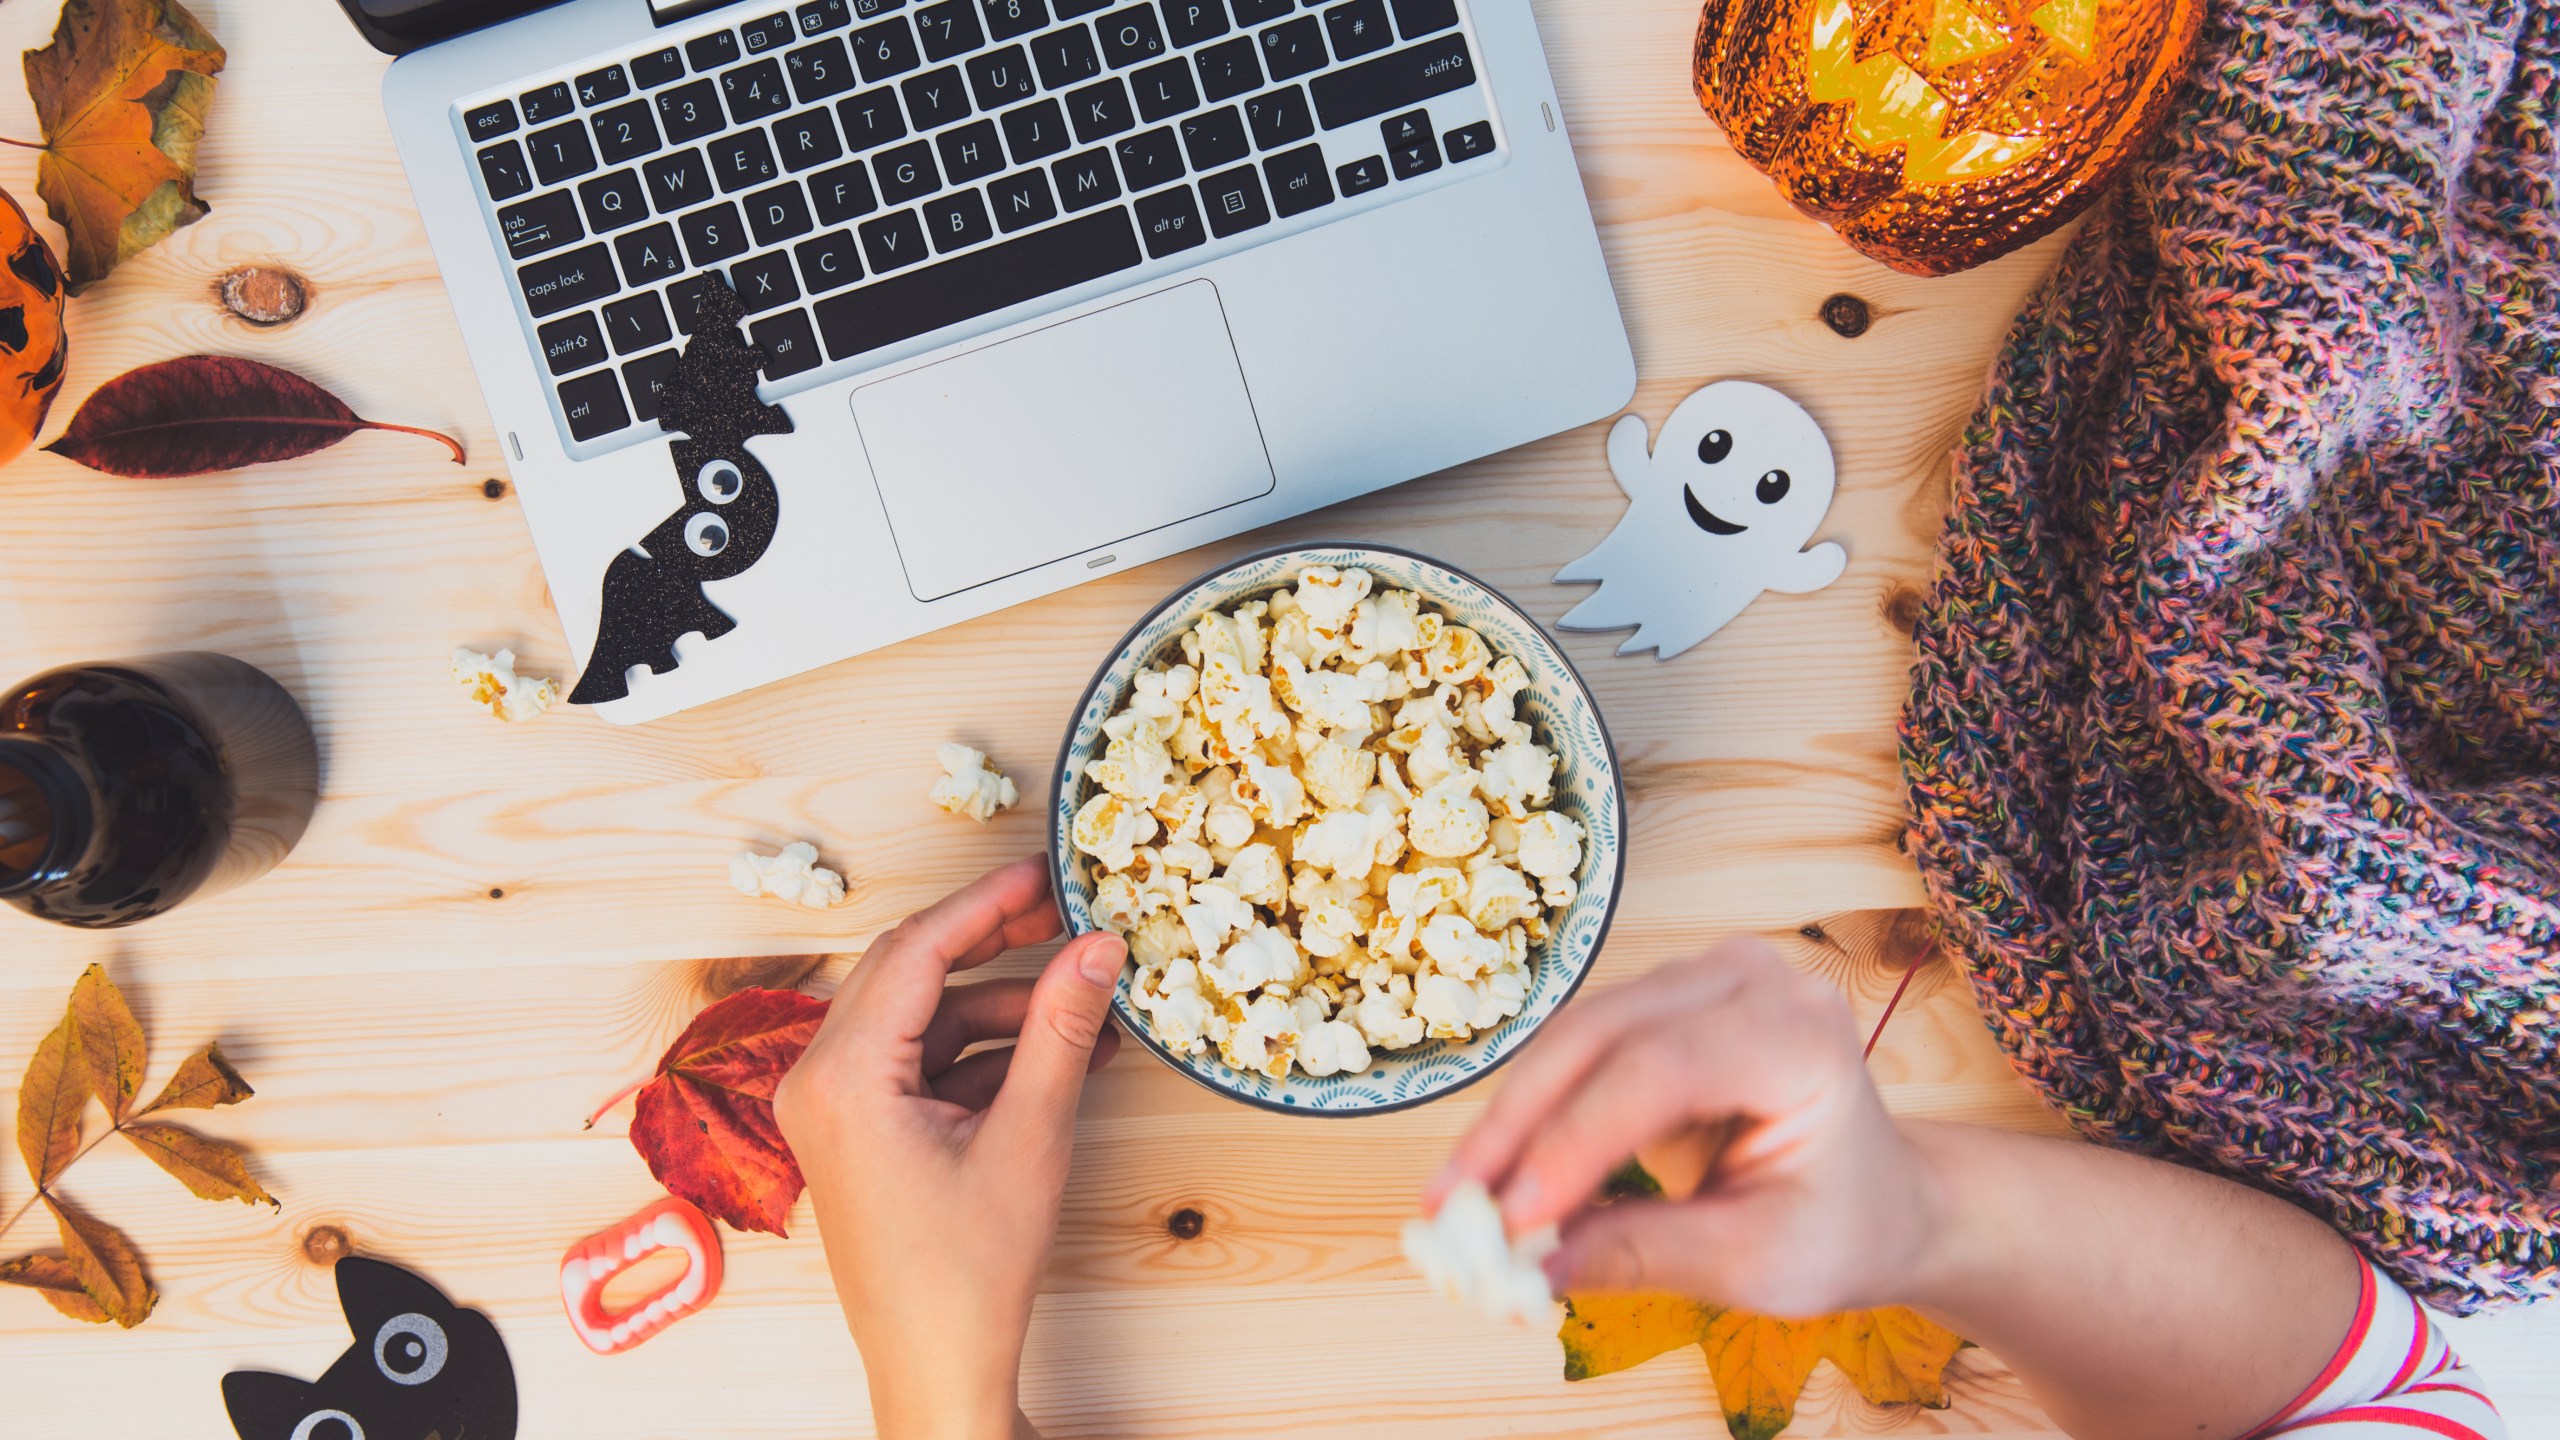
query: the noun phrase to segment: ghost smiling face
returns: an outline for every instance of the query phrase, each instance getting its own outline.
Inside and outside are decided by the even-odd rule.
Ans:
[[[1694,392],[1674,410],[1648,454],[1644,419],[1626,415],[1610,432],[1607,453],[1614,476],[1631,503],[1619,523],[1601,544],[1557,573],[1557,582],[1601,584],[1560,621],[1564,629],[1597,631],[1636,628],[1617,653],[1653,649],[1661,660],[1681,654],[1723,626],[1764,590],[1800,593],[1820,589],[1840,577],[1847,557],[1837,543],[1804,548],[1826,516],[1836,483],[1832,453],[1823,432],[1800,406],[1772,389],[1745,381],[1723,381]]]

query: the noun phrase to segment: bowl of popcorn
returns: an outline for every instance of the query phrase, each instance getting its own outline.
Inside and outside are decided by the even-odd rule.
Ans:
[[[1400,1110],[1459,1088],[1496,1067],[1576,991],[1609,926],[1622,875],[1624,800],[1612,746],[1589,690],[1538,624],[1486,584],[1421,556],[1383,546],[1302,546],[1255,555],[1184,586],[1140,620],[1098,672],[1075,711],[1058,762],[1050,844],[1056,891],[1070,933],[1112,929],[1131,950],[1114,1001],[1123,1027],[1168,1064],[1210,1088],[1270,1109],[1344,1115]]]

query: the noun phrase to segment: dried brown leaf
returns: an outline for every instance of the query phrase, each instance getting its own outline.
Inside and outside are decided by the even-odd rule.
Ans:
[[[78,979],[71,997],[69,1013],[78,1030],[77,1060],[91,1091],[117,1120],[124,1119],[138,1090],[144,1067],[145,1033],[121,992],[98,964],[91,964]]]
[[[118,264],[206,213],[209,207],[194,195],[195,151],[225,52],[177,0],[65,0],[52,43],[23,57],[27,87],[46,141],[38,166],[36,189],[66,233],[69,289],[76,295]]]
[[[199,1198],[280,1205],[249,1173],[242,1156],[229,1146],[173,1125],[137,1123],[125,1125],[123,1132],[145,1156],[179,1179]]]
[[[135,1114],[140,1116],[166,1109],[206,1109],[233,1104],[251,1097],[255,1093],[221,1053],[218,1044],[208,1044],[204,1049],[187,1057],[160,1094]]]
[[[64,1257],[44,1254],[31,1254],[0,1262],[0,1283],[37,1290],[60,1312],[72,1318],[91,1323],[107,1323],[110,1318],[106,1310],[90,1297]]]
[[[147,1319],[159,1296],[145,1273],[139,1253],[124,1234],[108,1224],[72,1210],[49,1194],[42,1201],[55,1218],[66,1254],[65,1260],[81,1287],[115,1324],[129,1329]]]
[[[36,1186],[42,1190],[74,1159],[80,1137],[82,1113],[89,1095],[87,1078],[77,1059],[78,1039],[75,1018],[70,1013],[43,1039],[30,1061],[20,1089],[17,1123],[17,1144]]]

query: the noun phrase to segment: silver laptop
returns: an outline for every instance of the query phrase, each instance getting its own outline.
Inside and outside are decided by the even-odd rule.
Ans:
[[[426,45],[390,67],[385,103],[581,673],[575,696],[618,723],[648,720],[1605,416],[1631,396],[1635,370],[1527,0],[820,0],[675,7],[636,0],[570,0]],[[719,457],[660,428],[657,400],[713,283],[729,287],[761,368],[747,403],[767,417]]]

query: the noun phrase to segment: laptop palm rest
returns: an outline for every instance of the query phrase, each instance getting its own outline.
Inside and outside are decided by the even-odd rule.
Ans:
[[[850,403],[912,594],[927,602],[1269,493],[1274,475],[1215,286],[1203,278],[858,388]]]

